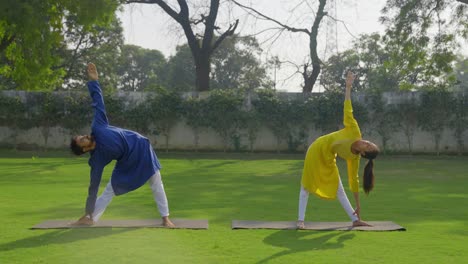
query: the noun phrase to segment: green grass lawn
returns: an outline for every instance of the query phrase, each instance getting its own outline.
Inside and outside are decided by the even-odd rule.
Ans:
[[[373,221],[391,220],[407,228],[406,232],[312,231],[280,230],[230,230],[231,220],[296,220],[301,170],[303,165],[302,155],[198,154],[159,154],[164,167],[161,171],[173,218],[209,219],[209,230],[174,230],[147,228],[86,229],[64,230],[29,230],[37,223],[51,219],[76,219],[82,215],[87,192],[89,167],[86,158],[75,158],[63,153],[53,153],[33,158],[31,153],[0,151],[0,263],[246,263],[468,263],[468,157],[382,157],[375,161],[376,187],[368,197],[361,196],[363,219]],[[102,219],[142,219],[159,217],[149,187],[143,187],[124,196],[115,197]],[[349,221],[338,201],[325,201],[310,195],[306,221]],[[104,174],[101,192],[108,181],[113,166],[108,166]],[[348,192],[344,162],[339,162],[343,182]]]

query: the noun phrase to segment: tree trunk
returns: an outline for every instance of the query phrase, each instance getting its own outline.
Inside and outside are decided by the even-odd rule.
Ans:
[[[209,58],[200,56],[203,58],[196,60],[196,90],[200,92],[207,91],[209,91],[210,87],[210,78],[209,73],[210,75],[210,62]]]
[[[319,27],[322,19],[326,14],[324,10],[327,0],[319,0],[319,6],[315,19],[309,35],[309,42],[310,56],[312,64],[312,70],[311,74],[307,76],[306,69],[304,72],[305,75],[304,78],[305,83],[303,89],[303,93],[311,93],[314,85],[320,73],[321,69],[321,61],[318,56],[317,51],[317,39]]]
[[[387,146],[388,138],[384,136],[382,136],[382,146],[383,154],[386,155],[387,150]]]
[[[200,133],[198,128],[195,127],[194,129],[193,127],[194,139],[195,152],[198,152],[199,144],[199,133]]]
[[[279,136],[276,136],[277,141],[276,148],[278,155],[280,152],[280,148],[281,140]]]
[[[434,137],[435,143],[436,155],[439,156],[440,154],[440,145],[441,135],[442,137],[441,133],[435,133]]]
[[[170,138],[169,133],[164,133],[165,139],[165,149],[166,153],[170,152],[168,150],[169,138],[169,136]]]
[[[49,135],[49,130],[50,130],[48,125],[47,125],[43,127],[42,130],[43,135],[44,139],[44,152],[47,152],[48,139]]]
[[[18,149],[18,142],[19,128],[16,126],[15,125],[12,129],[13,144],[14,150],[15,151],[19,150]]]
[[[199,91],[209,91],[210,57],[216,49],[226,37],[233,35],[237,27],[239,20],[236,20],[234,24],[230,24],[228,29],[223,33],[218,36],[220,37],[215,38],[215,30],[219,31],[219,27],[216,25],[216,21],[219,9],[220,0],[211,0],[210,3],[208,15],[202,15],[200,20],[195,22],[190,16],[190,12],[187,0],[178,0],[179,11],[167,3],[170,1],[156,0],[125,0],[124,3],[157,4],[183,28],[190,49],[195,62],[196,70],[196,86],[198,93]],[[191,27],[202,22],[205,26],[204,34],[201,36],[196,35]]]
[[[406,133],[405,131],[406,139],[407,137],[408,148],[411,155],[413,154],[413,150],[412,137],[412,133],[411,133],[407,131]]]

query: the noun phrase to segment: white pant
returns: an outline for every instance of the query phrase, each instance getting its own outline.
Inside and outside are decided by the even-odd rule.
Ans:
[[[164,189],[159,170],[147,181],[152,190],[153,196],[158,208],[160,215],[164,217],[169,215],[168,203]],[[106,208],[110,203],[112,199],[115,195],[110,180],[103,193],[96,199],[95,209],[93,213],[93,218],[94,222],[98,221],[104,212]]]
[[[348,215],[353,222],[359,219],[358,218],[355,214],[354,216],[354,210],[351,205],[344,190],[340,177],[339,180],[338,188],[337,192],[337,196],[342,206],[345,210]],[[299,207],[298,220],[303,222],[305,218],[305,214],[308,201],[309,193],[307,190],[306,191],[302,185],[301,188],[299,198]]]

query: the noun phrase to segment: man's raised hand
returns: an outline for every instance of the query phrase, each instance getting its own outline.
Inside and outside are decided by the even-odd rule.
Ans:
[[[93,63],[88,63],[87,71],[89,80],[92,81],[98,80],[98,73],[96,67]]]

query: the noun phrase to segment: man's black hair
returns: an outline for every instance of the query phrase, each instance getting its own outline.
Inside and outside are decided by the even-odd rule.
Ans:
[[[70,148],[73,154],[77,155],[77,156],[81,155],[85,153],[82,148],[83,147],[78,146],[77,142],[76,141],[76,137],[73,137],[71,140],[70,144]]]

